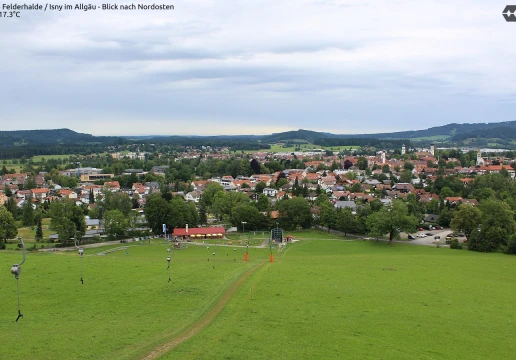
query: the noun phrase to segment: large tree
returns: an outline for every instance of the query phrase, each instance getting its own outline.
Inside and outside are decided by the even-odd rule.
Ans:
[[[72,242],[76,238],[81,238],[85,235],[86,229],[86,224],[84,214],[82,208],[77,206],[73,200],[68,199],[61,201],[54,201],[50,204],[49,211],[49,215],[51,219],[50,228],[58,233],[60,242],[65,244]]]
[[[482,218],[479,231],[473,231],[468,242],[468,249],[477,251],[488,252],[492,252],[497,250],[508,244],[510,239],[516,231],[516,222],[514,219],[514,212],[507,203],[490,199],[483,202],[479,206],[482,213]]]
[[[385,207],[376,212],[372,213],[367,220],[367,225],[369,229],[369,233],[373,236],[378,237],[388,233],[389,239],[389,244],[399,235],[400,231],[413,232],[418,224],[418,220],[414,215],[409,215],[408,206],[402,200],[395,200],[391,207]]]
[[[7,184],[5,184],[4,189],[4,193],[7,197],[11,197],[13,195],[12,191]]]
[[[145,222],[144,216],[143,218],[138,211],[137,211],[132,210],[127,218],[127,230],[126,228],[127,235],[132,236],[137,236],[141,234],[141,230],[139,229],[144,226]]]
[[[25,226],[33,226],[34,224],[34,211],[31,200],[27,200],[23,206],[23,211],[22,224]]]
[[[0,238],[4,243],[8,239],[13,238],[17,236],[18,232],[13,215],[4,207],[0,205]]]
[[[337,230],[342,231],[346,235],[355,231],[356,227],[356,223],[355,218],[352,212],[351,208],[342,208],[337,210],[336,215],[337,220],[336,221]]]
[[[240,203],[249,204],[250,200],[246,194],[239,192],[219,192],[215,194],[212,205],[210,209],[213,214],[220,219],[224,216],[231,216],[231,211],[233,207]]]
[[[35,189],[37,186],[34,176],[29,176],[25,181],[25,182],[23,185],[24,190],[26,190]]]
[[[305,199],[298,197],[290,199],[279,201],[278,205],[278,209],[280,214],[279,220],[282,227],[288,230],[293,230],[299,226],[305,229],[310,228],[312,224],[313,219],[310,205]]]
[[[245,229],[250,231],[253,230],[260,230],[267,229],[268,225],[267,217],[263,214],[255,207],[250,204],[240,203],[233,207],[231,217],[231,221],[232,225],[241,228],[242,226],[242,222],[246,222]]]
[[[112,238],[116,238],[116,236],[124,234],[128,226],[128,218],[119,210],[110,210],[104,213],[103,220],[104,230],[106,234]]]
[[[467,239],[469,238],[472,232],[477,230],[482,220],[482,213],[479,208],[468,203],[464,203],[459,206],[457,211],[453,213],[451,222],[450,223],[450,227],[456,232],[463,231]]]
[[[14,197],[15,196],[10,196],[7,201],[4,205],[8,211],[12,214],[14,218],[16,218],[18,213],[18,209],[16,201]]]
[[[130,197],[125,193],[117,192],[113,192],[108,190],[104,190],[103,193],[101,205],[102,205],[105,213],[111,210],[118,210],[122,212],[127,217],[132,209],[132,201]]]
[[[357,161],[357,165],[360,170],[365,170],[368,166],[368,162],[366,157],[360,156]]]
[[[187,223],[191,227],[197,226],[199,222],[199,216],[196,209],[195,205],[192,201],[187,203],[181,196],[175,196],[169,204],[169,210],[170,208],[169,216],[166,223],[168,227],[173,228],[179,228],[177,227],[185,228]]]
[[[37,219],[37,223],[36,227],[35,236],[36,241],[41,241],[43,238],[42,220],[41,216],[40,215]]]
[[[332,229],[337,229],[337,221],[336,210],[331,202],[329,200],[320,203],[319,208],[319,219],[320,224],[328,228],[328,233]]]
[[[402,183],[411,183],[412,181],[413,175],[411,171],[409,170],[404,170],[401,174],[399,180]]]
[[[260,211],[264,212],[268,212],[270,209],[270,201],[268,197],[264,194],[262,193],[258,195],[258,197],[257,201],[255,204],[256,208]]]
[[[255,191],[257,194],[261,194],[263,193],[263,189],[267,187],[266,183],[262,181],[259,181],[255,186]]]
[[[144,213],[149,226],[152,230],[154,234],[159,234],[163,232],[163,224],[166,224],[169,218],[171,211],[168,203],[159,193],[155,193],[148,196],[146,200],[146,204],[144,209]]]

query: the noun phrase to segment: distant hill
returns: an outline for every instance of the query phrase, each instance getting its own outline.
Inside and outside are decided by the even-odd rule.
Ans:
[[[491,128],[473,131],[456,135],[452,137],[452,141],[461,141],[469,139],[485,138],[486,139],[516,139],[516,127],[501,126],[499,127]]]
[[[98,137],[88,134],[78,133],[68,129],[54,129],[50,130],[28,130],[6,131],[0,131],[0,143],[2,147],[19,146],[66,145],[71,144],[75,145],[80,144],[87,144],[102,143],[111,141],[115,138],[109,137]]]
[[[262,142],[267,143],[275,143],[288,141],[295,140],[304,140],[310,143],[314,143],[315,140],[326,137],[333,137],[337,135],[332,134],[313,131],[300,129],[301,130],[289,131],[280,133],[276,133],[259,137]]]
[[[454,123],[422,130],[411,130],[399,132],[366,134],[336,134],[306,130],[289,131],[281,133],[277,133],[261,137],[262,142],[279,142],[293,140],[305,140],[314,144],[316,139],[327,138],[359,138],[382,139],[405,139],[416,140],[424,138],[439,138],[443,140],[449,139],[455,141],[463,140],[468,138],[487,137],[485,138],[499,137],[494,135],[498,134],[502,135],[506,131],[506,136],[514,138],[514,134],[516,130],[516,121],[507,121],[509,122],[491,123],[468,123],[460,124]]]
[[[452,139],[453,137],[470,133],[474,133],[481,134],[492,129],[503,127],[505,128],[516,129],[516,121],[506,121],[508,122],[490,123],[468,123],[460,124],[454,123],[436,127],[432,127],[424,130],[416,130],[400,132],[386,133],[364,135],[364,136],[382,139],[385,138],[405,138],[412,139],[436,137],[448,138]]]
[[[50,146],[80,146],[130,143],[132,141],[139,141],[149,143],[180,145],[198,145],[227,146],[238,149],[251,149],[266,148],[269,144],[281,142],[296,143],[310,143],[323,146],[352,145],[365,145],[380,146],[388,144],[397,146],[403,142],[428,141],[435,140],[453,142],[460,144],[496,144],[507,145],[516,139],[516,120],[496,123],[468,123],[460,124],[454,123],[422,130],[411,130],[399,132],[368,134],[335,134],[301,129],[261,136],[253,135],[189,136],[167,135],[153,136],[129,136],[109,137],[78,133],[69,129],[4,131],[0,131],[0,148],[16,148]],[[35,150],[38,154],[40,149]]]

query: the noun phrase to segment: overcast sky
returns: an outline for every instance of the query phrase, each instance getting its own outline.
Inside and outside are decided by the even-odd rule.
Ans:
[[[506,22],[501,14],[508,1],[470,0],[367,1],[335,0],[243,0],[239,1],[169,0],[175,9],[171,11],[101,11],[22,12],[19,19],[0,19],[0,130],[67,128],[96,135],[188,134],[264,134],[301,128],[336,133],[369,133],[421,129],[456,122],[494,122],[516,120],[516,22]],[[54,1],[53,4],[77,4],[69,1]],[[132,4],[128,0],[116,4]]]

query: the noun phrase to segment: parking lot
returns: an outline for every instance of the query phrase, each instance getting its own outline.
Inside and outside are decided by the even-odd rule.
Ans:
[[[424,244],[429,245],[433,244],[446,245],[445,241],[447,236],[454,232],[449,228],[445,228],[441,230],[428,230],[418,231],[411,234],[416,238],[408,241],[417,244]],[[403,239],[407,239],[408,234],[402,232],[401,237]],[[427,234],[432,234],[425,237],[420,237],[417,235],[422,233]],[[456,237],[462,241],[466,238],[462,237]],[[439,236],[441,239],[435,239],[435,236]]]

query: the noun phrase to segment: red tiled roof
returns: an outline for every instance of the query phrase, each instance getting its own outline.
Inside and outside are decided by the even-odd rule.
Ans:
[[[120,185],[118,181],[114,181],[110,182],[105,182],[104,185],[108,187],[119,188],[120,188]]]
[[[451,202],[455,202],[460,201],[463,199],[460,197],[446,197],[445,200]]]
[[[43,188],[40,188],[36,189],[31,189],[31,192],[34,193],[45,193],[49,192],[49,189]]]
[[[306,176],[307,179],[310,180],[318,180],[321,176],[320,174],[314,173],[307,173]]]
[[[503,167],[502,165],[489,165],[488,167],[487,165],[487,170],[490,171],[501,171]]]

